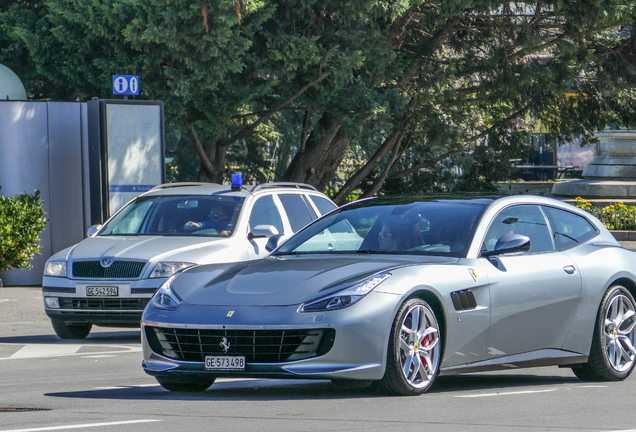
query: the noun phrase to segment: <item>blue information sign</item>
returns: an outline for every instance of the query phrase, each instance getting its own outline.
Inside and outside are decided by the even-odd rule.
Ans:
[[[113,95],[139,95],[139,77],[131,75],[113,75]]]

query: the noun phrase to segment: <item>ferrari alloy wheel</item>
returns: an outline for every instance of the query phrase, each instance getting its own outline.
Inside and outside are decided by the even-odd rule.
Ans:
[[[202,392],[208,389],[214,382],[216,378],[195,380],[179,379],[173,379],[167,378],[155,377],[157,381],[164,389],[175,392]]]
[[[597,319],[594,336],[588,363],[578,367],[573,367],[574,373],[580,378],[586,380],[623,380],[633,371],[636,359],[635,339],[636,335],[636,303],[630,292],[622,286],[616,285],[609,289],[603,298]]]
[[[420,395],[429,389],[438,373],[441,349],[440,328],[434,312],[428,304],[420,299],[410,299],[403,304],[398,313],[394,322],[389,344],[386,373],[381,382],[381,387],[389,393],[397,395]]]

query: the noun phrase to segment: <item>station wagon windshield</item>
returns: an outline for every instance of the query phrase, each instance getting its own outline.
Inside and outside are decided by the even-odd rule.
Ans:
[[[275,255],[320,253],[349,253],[433,255],[462,257],[466,255],[476,225],[486,207],[484,204],[450,200],[445,201],[418,202],[403,204],[381,204],[370,201],[342,208],[311,225],[290,239],[274,252]]]
[[[210,196],[154,196],[140,197],[127,205],[109,221],[105,224],[98,236],[121,235],[149,235],[172,236],[204,236],[227,237],[232,235],[245,198],[241,196],[214,195]]]

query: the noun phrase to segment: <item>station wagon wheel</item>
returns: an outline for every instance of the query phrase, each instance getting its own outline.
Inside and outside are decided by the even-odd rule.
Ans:
[[[215,382],[215,377],[211,378],[192,380],[194,379],[172,378],[155,377],[158,383],[165,389],[170,391],[189,392],[201,392],[206,390]]]
[[[55,332],[60,338],[65,339],[83,339],[87,337],[91,330],[92,326],[93,325],[89,323],[85,324],[67,324],[62,321],[55,319],[54,318],[51,322]]]
[[[631,294],[626,288],[619,285],[615,285],[609,288],[601,303],[594,332],[593,340],[588,362],[581,366],[572,368],[577,377],[586,380],[622,380],[631,374],[636,362],[636,350],[635,346],[636,330],[636,302]]]
[[[434,312],[428,304],[420,299],[410,299],[402,305],[396,316],[389,341],[386,372],[380,383],[381,387],[389,393],[397,395],[420,395],[429,389],[438,373],[440,361],[441,347],[441,339],[440,328]]]

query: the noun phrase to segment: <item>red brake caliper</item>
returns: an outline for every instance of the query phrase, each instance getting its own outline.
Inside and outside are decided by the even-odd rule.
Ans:
[[[422,345],[420,346],[424,347],[428,346],[430,342],[429,337],[428,335],[427,335],[422,342]],[[426,368],[428,371],[428,365],[426,361],[423,356],[420,356],[422,363]]]

